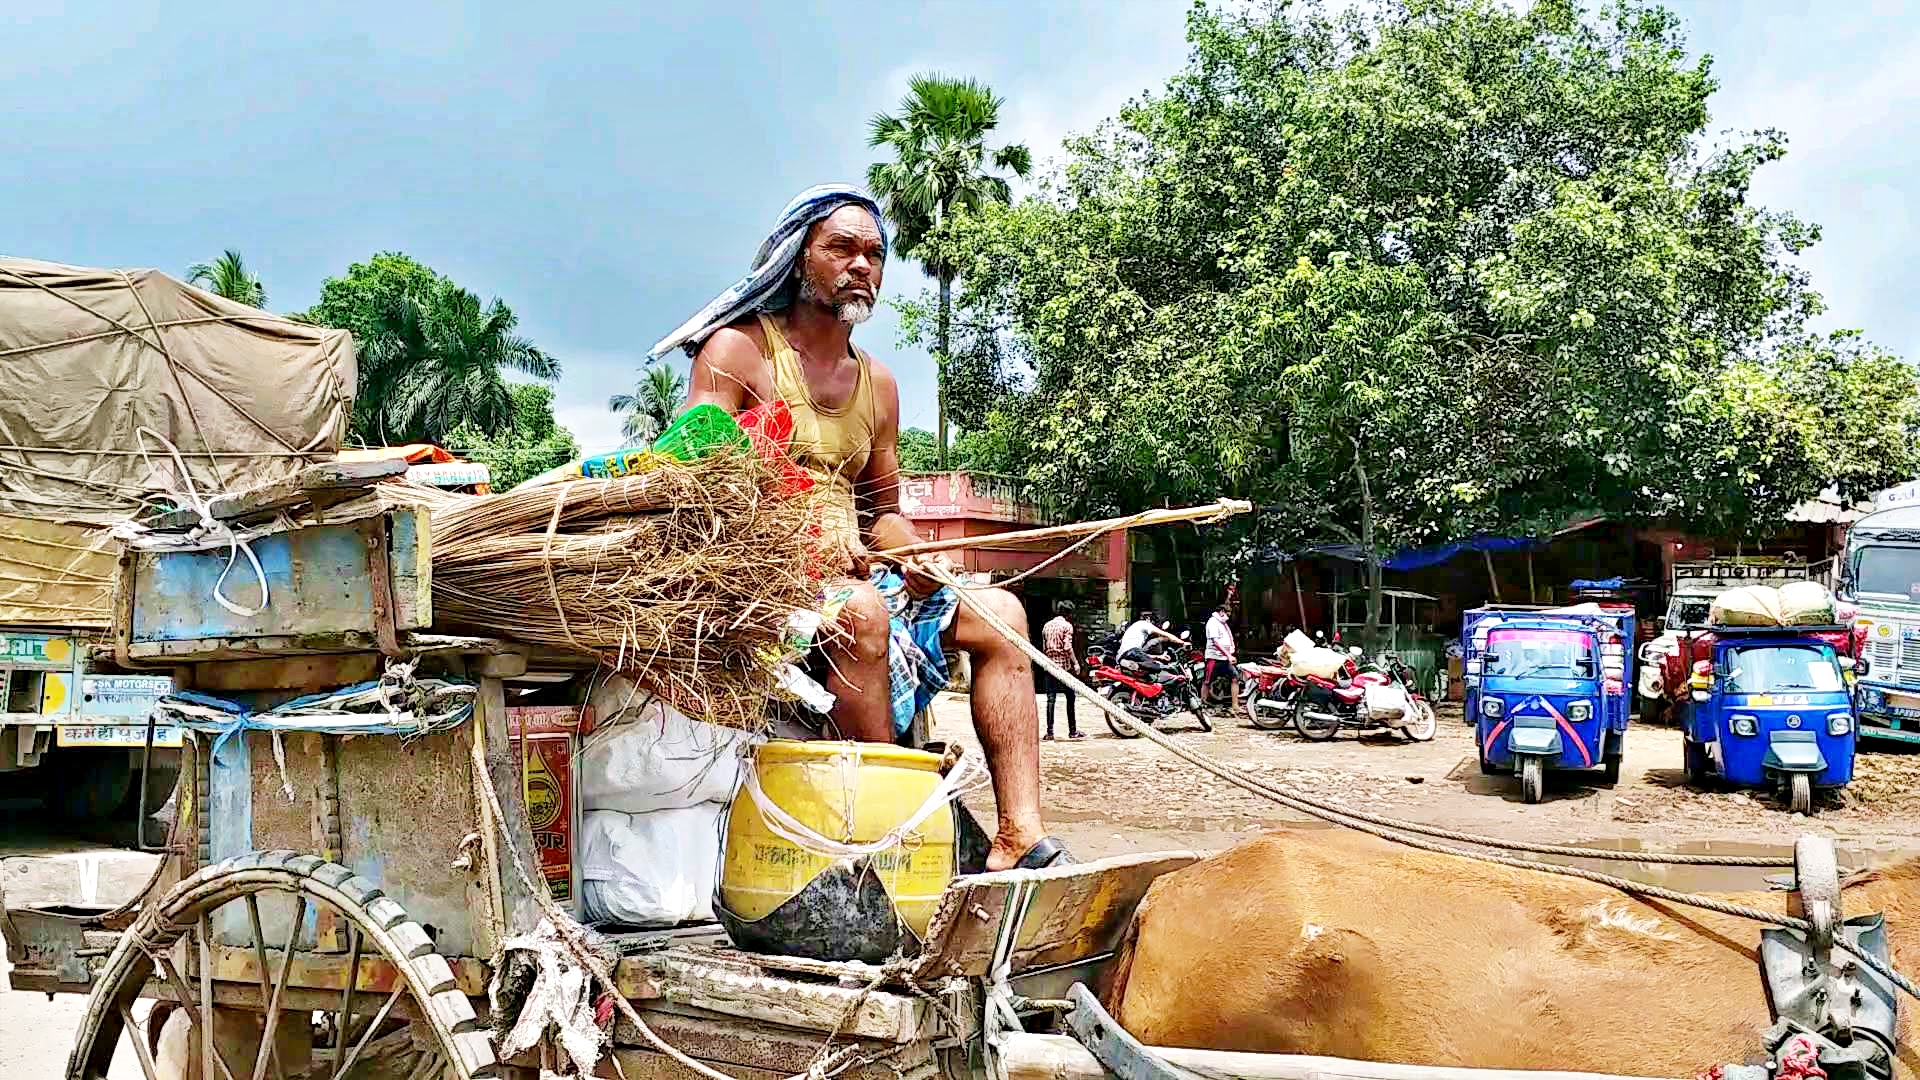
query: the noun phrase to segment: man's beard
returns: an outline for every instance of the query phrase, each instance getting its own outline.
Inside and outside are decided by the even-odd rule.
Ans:
[[[799,296],[802,301],[820,304],[829,308],[837,320],[848,325],[859,325],[872,317],[873,303],[861,300],[855,300],[838,303],[822,299],[821,290],[817,288],[811,275],[802,273]],[[853,282],[851,274],[843,273],[834,282],[832,291],[837,292]]]

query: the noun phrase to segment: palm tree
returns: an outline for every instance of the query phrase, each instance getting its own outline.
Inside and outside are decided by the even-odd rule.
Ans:
[[[228,248],[215,263],[197,263],[189,267],[187,282],[233,301],[255,308],[264,308],[267,298],[263,283],[246,268],[239,252]]]
[[[609,409],[622,417],[622,436],[631,443],[650,442],[662,432],[686,401],[687,381],[663,362],[647,367],[633,394],[614,394],[608,400]]]
[[[951,345],[951,297],[956,271],[932,250],[923,250],[924,241],[957,211],[976,211],[991,202],[1006,206],[1012,200],[1008,182],[990,169],[1004,169],[1023,179],[1031,170],[1031,153],[1023,144],[1012,144],[988,153],[984,138],[997,127],[1001,100],[979,81],[922,73],[911,78],[898,115],[878,114],[870,120],[870,146],[890,148],[895,159],[871,164],[868,174],[869,185],[895,223],[900,254],[919,257],[925,271],[940,283],[936,343],[938,414],[936,449],[939,468],[947,468],[948,426],[945,393],[946,367]]]
[[[559,377],[560,363],[514,332],[518,317],[498,298],[484,305],[474,293],[449,285],[425,300],[409,297],[396,300],[382,318],[384,335],[391,343],[384,365],[394,373],[391,389],[381,407],[382,436],[438,442],[464,422],[491,436],[510,428],[514,419],[513,398],[502,373],[511,370],[547,381]]]

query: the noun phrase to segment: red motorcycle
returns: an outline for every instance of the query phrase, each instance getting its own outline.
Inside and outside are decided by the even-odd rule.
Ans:
[[[1304,683],[1277,662],[1251,661],[1240,666],[1242,680],[1241,705],[1250,723],[1261,730],[1281,730],[1293,721],[1294,701]]]
[[[1413,742],[1433,739],[1436,726],[1435,710],[1413,688],[1413,672],[1392,653],[1383,655],[1379,668],[1360,669],[1357,647],[1334,677],[1301,676],[1303,685],[1294,700],[1293,726],[1305,738],[1317,741],[1329,740],[1344,727],[1361,731],[1396,730]]]
[[[1151,726],[1158,728],[1163,721],[1179,712],[1190,712],[1204,731],[1212,731],[1212,725],[1204,714],[1198,686],[1190,663],[1184,665],[1169,657],[1148,671],[1132,660],[1108,662],[1102,652],[1097,651],[1088,656],[1089,682],[1100,694]],[[1137,738],[1139,733],[1106,715],[1107,725],[1118,738]]]

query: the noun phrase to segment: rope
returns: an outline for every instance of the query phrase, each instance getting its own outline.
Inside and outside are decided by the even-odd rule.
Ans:
[[[177,491],[168,493],[178,503],[184,503],[199,519],[199,524],[178,541],[170,538],[148,539],[157,535],[146,527],[130,521],[115,527],[115,533],[136,546],[148,546],[181,550],[200,550],[207,546],[205,538],[211,536],[215,547],[222,543],[227,546],[229,559],[211,590],[211,598],[230,613],[243,618],[250,618],[265,610],[270,602],[270,592],[264,570],[249,541],[259,534],[243,536],[213,514],[214,504],[231,496],[220,492],[202,498],[177,447],[163,435],[147,427],[138,427],[135,432],[144,458],[148,435],[159,441],[178,469],[178,476],[185,489],[183,499]],[[259,607],[245,608],[230,601],[224,594],[225,581],[243,553],[253,568],[260,591]]]
[[[1409,847],[1516,868],[1582,879],[1640,897],[1650,898],[1804,932],[1810,928],[1806,920],[1580,868],[1467,850],[1407,834],[1423,831],[1406,823],[1333,809],[1313,801],[1294,796],[1180,745],[1094,692],[1051,660],[969,594],[961,592],[961,602],[1050,673],[1117,720],[1164,749],[1221,778],[1313,816]],[[1845,949],[1910,996],[1920,999],[1920,988],[1880,959]],[[1469,842],[1499,848],[1509,843],[1482,837]],[[933,567],[928,570],[935,579],[952,577],[943,568]],[[1583,849],[1573,849],[1583,857],[1590,854]]]

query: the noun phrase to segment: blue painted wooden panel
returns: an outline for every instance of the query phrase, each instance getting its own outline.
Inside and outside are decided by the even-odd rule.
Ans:
[[[267,606],[256,615],[240,617],[213,600],[214,587],[225,571],[224,596],[243,609],[260,606],[260,588],[252,567],[242,553],[229,571],[226,550],[195,552],[142,552],[137,555],[133,603],[132,642],[182,641],[207,638],[329,634],[347,631],[370,632],[374,624],[371,579],[367,566],[371,553],[362,533],[351,524],[307,528],[254,540],[251,546],[263,569],[268,587]]]

